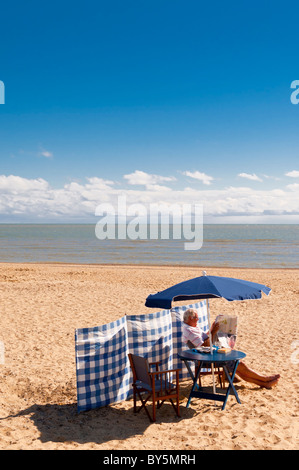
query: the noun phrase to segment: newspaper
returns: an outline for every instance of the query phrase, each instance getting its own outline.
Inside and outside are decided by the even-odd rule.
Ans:
[[[219,332],[227,334],[236,335],[237,335],[237,329],[238,317],[234,316],[224,315],[223,314],[217,316],[215,321],[219,323],[220,327]]]
[[[224,315],[218,315],[215,321],[218,322],[220,327],[218,333],[217,331],[216,343],[220,347],[229,348],[233,349],[235,345],[237,334],[237,329],[238,317],[234,316]]]

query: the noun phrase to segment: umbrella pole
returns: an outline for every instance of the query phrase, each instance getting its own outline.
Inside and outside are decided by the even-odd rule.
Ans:
[[[211,330],[210,316],[209,303],[209,299],[206,299],[207,303],[208,324],[209,331],[210,349],[210,353],[213,354],[213,348]],[[212,362],[211,366],[213,383],[213,392],[214,394],[216,393],[215,380],[214,369],[214,365]],[[205,276],[207,275],[206,271],[203,271],[203,275]],[[214,403],[216,407],[216,400]]]
[[[210,347],[210,353],[213,354],[213,348],[211,330],[210,314],[209,305],[209,301],[207,298],[207,304],[208,322],[209,333]],[[213,383],[213,392],[214,394],[216,393],[215,380],[214,369],[214,365],[212,362],[211,366]],[[216,405],[216,402],[213,403]]]

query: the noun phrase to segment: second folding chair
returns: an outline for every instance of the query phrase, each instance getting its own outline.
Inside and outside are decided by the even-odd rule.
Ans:
[[[134,412],[139,412],[143,407],[152,423],[156,421],[156,409],[161,407],[165,400],[170,400],[171,403],[178,417],[180,416],[179,403],[179,369],[168,370],[164,371],[159,371],[159,363],[157,362],[149,364],[146,358],[137,355],[129,354],[130,365],[133,373],[133,384]],[[146,404],[151,397],[152,401],[152,414],[150,414]],[[137,411],[137,396],[141,401],[141,406]],[[149,367],[155,365],[155,370],[150,373]],[[144,393],[148,395],[144,397]]]

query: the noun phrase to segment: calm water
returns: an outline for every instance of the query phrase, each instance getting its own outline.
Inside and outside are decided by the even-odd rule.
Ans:
[[[95,235],[95,225],[4,225],[0,226],[0,262],[51,262],[107,264],[141,264],[174,265],[252,267],[286,267],[299,268],[299,225],[205,225],[203,231],[203,247],[197,251],[184,251],[184,240],[98,240]]]

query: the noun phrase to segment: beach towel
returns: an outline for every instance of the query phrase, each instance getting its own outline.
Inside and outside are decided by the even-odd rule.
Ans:
[[[184,311],[188,308],[196,308],[199,314],[201,328],[207,332],[208,324],[206,301],[194,304],[142,315],[128,315],[108,324],[90,328],[76,329],[75,335],[76,372],[77,384],[77,404],[78,412],[100,407],[126,400],[132,392],[132,375],[128,358],[129,353],[139,355],[147,358],[149,363],[159,361],[161,370],[180,368],[180,379],[190,377],[183,362],[178,357],[178,353],[186,347],[182,342],[182,324]]]

